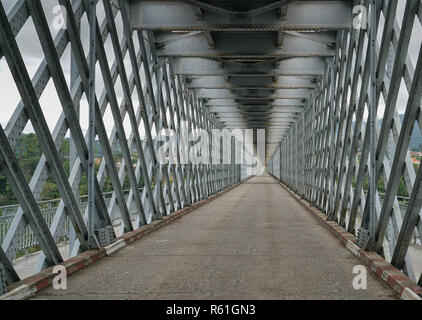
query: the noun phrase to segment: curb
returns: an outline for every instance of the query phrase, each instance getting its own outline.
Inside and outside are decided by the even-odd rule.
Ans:
[[[107,256],[112,254],[117,251],[126,246],[126,242],[122,239],[121,239],[119,240],[118,240],[105,247],[104,248],[105,252]]]
[[[117,238],[116,241],[100,250],[89,250],[65,261],[58,265],[65,267],[68,276],[86,267],[92,263],[104,257],[112,254],[152,232],[157,230],[182,217],[188,213],[220,197],[224,194],[250,179],[250,177],[217,193],[206,199],[201,200],[189,206],[172,213],[160,220],[154,221],[147,225],[145,225],[136,230],[129,232]],[[46,269],[36,274],[15,283],[11,285],[7,288],[8,292],[0,296],[0,300],[23,300],[35,295],[38,292],[52,284],[53,279],[59,273],[53,272],[54,266]]]
[[[58,272],[53,272],[54,266],[46,269],[41,272],[31,276],[13,284],[7,288],[9,292],[1,296],[0,295],[0,300],[22,300],[34,295],[37,292],[49,286]],[[106,254],[104,249],[100,250],[88,250],[73,258],[67,260],[60,264],[58,264],[66,269],[67,276],[75,272],[86,267],[87,266],[105,256]]]
[[[327,221],[327,216],[317,209],[309,205],[308,202],[302,199],[277,179],[277,178],[270,174],[280,185],[284,189],[289,193],[291,197],[314,216],[320,224],[334,235],[351,253],[362,261],[374,272],[377,277],[388,285],[393,291],[399,295],[401,300],[422,300],[422,288],[396,268],[375,252],[369,252],[362,249],[356,244],[357,242],[355,236],[348,232],[334,221]]]

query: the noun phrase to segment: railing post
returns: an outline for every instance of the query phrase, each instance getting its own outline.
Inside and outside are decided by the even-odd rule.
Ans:
[[[298,118],[297,118],[294,125],[295,137],[295,156],[294,160],[295,166],[295,191],[298,192],[299,192],[298,173],[299,164],[298,161],[298,122]]]
[[[279,181],[282,182],[282,173],[283,167],[282,158],[283,160],[282,155],[283,155],[282,151],[282,147],[283,141],[281,141],[279,145],[279,160],[280,158],[279,165]]]
[[[71,90],[74,90],[78,76],[78,72],[75,54],[72,49],[71,53],[70,78]],[[73,136],[71,133],[70,138],[69,154],[70,158],[70,168],[74,168],[73,167],[77,159],[77,150],[75,145],[75,141]],[[77,238],[73,225],[70,222],[69,227],[68,237],[69,241],[69,252],[72,252]],[[73,190],[75,197],[80,205],[79,187],[80,183],[81,172],[78,172],[78,179],[77,177],[78,182],[76,184],[77,188]],[[80,102],[75,104],[75,111],[78,117],[80,116]],[[80,30],[78,30],[78,35],[80,35]]]
[[[89,152],[88,163],[88,237],[88,244],[90,248],[98,248],[98,244],[96,244],[94,231],[95,217],[95,205],[94,201],[95,193],[95,179],[94,156],[95,125],[95,102],[96,96],[95,89],[96,57],[96,0],[90,0],[90,13],[89,17],[90,31],[90,40],[89,63],[89,139],[88,148]]]
[[[369,200],[369,231],[370,237],[367,245],[367,249],[374,249],[374,245],[376,228],[375,196],[377,186],[376,175],[376,157],[375,152],[376,146],[375,129],[377,96],[376,61],[376,45],[377,37],[376,14],[376,0],[371,0],[370,21],[370,74],[370,80],[371,78],[369,95],[370,101],[369,119],[370,125],[370,150],[369,191],[370,195]]]
[[[334,141],[335,137],[335,112],[334,107],[335,103],[334,99],[335,79],[335,64],[331,65],[330,66],[331,85],[330,94],[330,107],[329,120],[330,138],[329,165],[329,201],[328,210],[327,214],[329,219],[335,219],[335,214],[333,206],[334,198],[334,186],[335,182],[334,169],[334,149],[335,145]]]
[[[301,156],[302,168],[301,173],[302,171],[301,184],[301,196],[304,197],[305,197],[305,112],[302,111],[301,114],[302,119],[301,136],[301,148],[302,152]]]

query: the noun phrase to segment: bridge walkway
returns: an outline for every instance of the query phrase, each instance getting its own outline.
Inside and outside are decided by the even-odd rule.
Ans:
[[[368,271],[367,290],[357,290],[353,288],[353,267],[362,263],[348,251],[302,207],[268,174],[253,178],[215,200],[199,208],[173,223],[148,235],[142,239],[70,276],[67,283],[67,290],[55,290],[51,287],[38,293],[33,299],[396,299],[394,293]]]

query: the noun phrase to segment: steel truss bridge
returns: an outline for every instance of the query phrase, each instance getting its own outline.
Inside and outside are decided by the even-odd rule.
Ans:
[[[376,252],[415,282],[421,282],[409,252],[410,243],[421,245],[422,170],[415,170],[410,153],[410,139],[413,131],[421,129],[422,62],[421,37],[422,5],[420,0],[330,0],[326,1],[296,0],[231,1],[219,0],[148,0],[56,0],[63,25],[57,29],[51,21],[51,5],[39,0],[2,0],[0,6],[0,58],[16,85],[20,100],[9,119],[2,119],[0,130],[0,165],[19,204],[7,229],[0,250],[0,263],[5,285],[9,286],[21,280],[13,264],[16,254],[29,229],[40,250],[34,274],[67,260],[58,249],[65,223],[70,223],[69,258],[103,245],[92,236],[109,231],[111,238],[122,236],[189,206],[250,178],[260,163],[281,183],[356,237],[361,246]],[[164,154],[174,162],[162,163],[163,150],[158,137],[163,130],[172,130],[177,136],[185,130],[199,140],[199,129],[209,133],[214,129],[227,129],[242,133],[223,141],[228,161],[212,161],[220,155],[209,152],[207,163],[182,162],[183,146],[191,150],[193,145],[183,140]],[[30,122],[43,154],[29,182],[25,177],[16,154],[19,139]],[[49,222],[43,217],[38,201],[49,177],[54,179],[61,197]],[[52,125],[40,99],[51,81],[62,113]],[[35,46],[41,48],[42,56],[35,72],[29,71],[27,53],[19,39],[23,33],[30,33]],[[60,161],[60,149],[66,137],[71,139],[69,175]],[[83,173],[90,179],[88,205],[80,207],[79,188]],[[265,129],[265,150],[263,159],[254,154],[262,147],[256,131],[247,138],[245,129]],[[102,154],[99,170],[93,171],[93,141],[99,141]],[[408,194],[405,210],[397,193],[402,178]],[[103,194],[106,177],[111,180],[113,192],[107,203]],[[118,233],[110,228],[118,215],[122,226]],[[113,156],[118,147],[124,158],[118,162]],[[129,184],[129,192],[122,192],[125,179]],[[382,192],[377,187],[381,182],[384,187]],[[63,58],[68,50],[71,59]]]

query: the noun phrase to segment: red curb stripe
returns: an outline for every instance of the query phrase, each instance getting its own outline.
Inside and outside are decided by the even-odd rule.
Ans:
[[[140,239],[146,235],[165,226],[197,208],[216,199],[252,178],[250,177],[240,182],[213,195],[206,199],[197,202],[189,206],[172,213],[161,220],[152,222],[136,230],[127,233],[117,238],[116,241],[123,239],[128,244]],[[100,250],[89,250],[82,253],[75,257],[66,260],[59,265],[65,266],[68,276],[82,269],[106,256],[105,250],[103,248]],[[52,272],[54,267],[50,267],[36,274],[14,283],[7,288],[8,293],[9,292],[24,285],[34,288],[34,293],[35,293],[51,285],[52,281],[57,274]]]
[[[54,278],[57,274],[52,272],[54,267],[49,267],[41,272],[13,284],[7,288],[9,292],[23,285],[26,285],[32,288],[35,288],[35,291],[39,291],[49,286]],[[73,258],[66,261],[61,264],[66,268],[68,276],[69,275],[85,267],[105,255],[104,250],[99,250],[97,251],[89,251],[85,252],[79,256]]]

